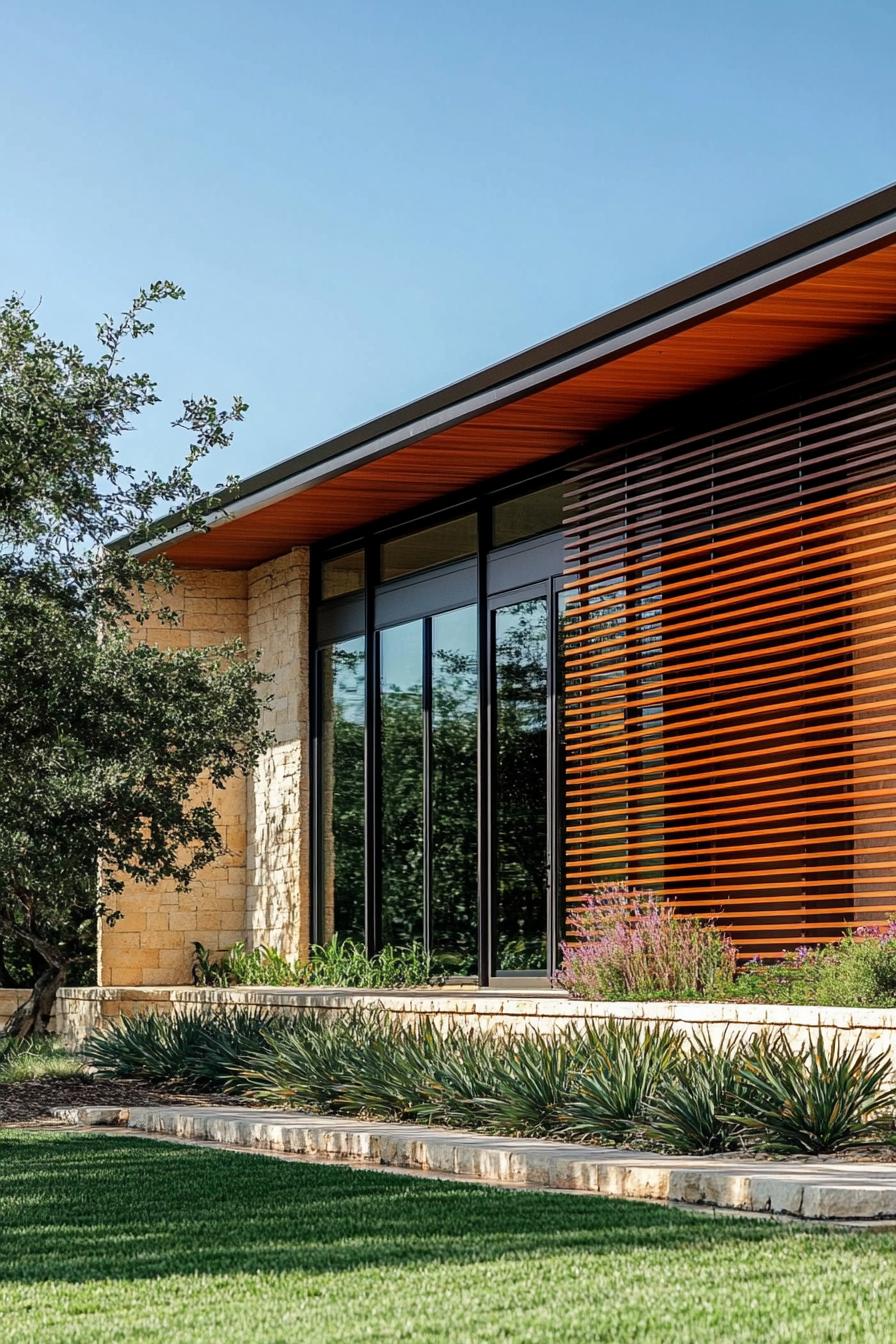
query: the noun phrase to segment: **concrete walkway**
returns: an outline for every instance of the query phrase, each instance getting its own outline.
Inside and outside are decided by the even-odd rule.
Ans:
[[[876,1220],[896,1218],[896,1163],[853,1163],[827,1159],[766,1160],[728,1157],[680,1157],[535,1139],[492,1137],[472,1132],[293,1112],[295,1111],[198,1106],[135,1107],[125,1111],[106,1107],[58,1108],[53,1115],[69,1124],[91,1126],[123,1125],[131,1130],[161,1137],[206,1141],[257,1150],[454,1176],[530,1188],[580,1191],[609,1196],[821,1220]]]

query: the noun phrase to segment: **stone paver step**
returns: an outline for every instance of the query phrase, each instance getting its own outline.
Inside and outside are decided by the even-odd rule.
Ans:
[[[580,1191],[609,1196],[823,1220],[879,1220],[896,1218],[896,1164],[813,1160],[767,1160],[733,1157],[681,1157],[536,1139],[495,1137],[465,1131],[286,1111],[200,1106],[56,1108],[53,1116],[71,1125],[124,1126],[141,1133],[319,1158],[463,1177],[531,1188]]]

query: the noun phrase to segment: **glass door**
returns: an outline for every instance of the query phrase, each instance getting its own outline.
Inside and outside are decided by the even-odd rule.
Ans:
[[[551,915],[550,904],[551,838],[549,785],[551,777],[551,677],[550,584],[540,584],[491,601],[490,627],[491,641],[491,910],[491,975],[548,977],[551,966],[550,943]]]
[[[378,718],[378,832],[380,944],[406,947],[417,941],[423,944],[442,973],[466,977],[475,974],[478,952],[477,818],[478,637],[476,605],[468,605],[383,629],[379,633]]]

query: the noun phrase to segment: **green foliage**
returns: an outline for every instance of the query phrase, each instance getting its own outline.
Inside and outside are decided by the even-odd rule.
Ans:
[[[740,1079],[737,1120],[757,1146],[768,1152],[813,1154],[841,1150],[865,1142],[880,1132],[886,1111],[892,1111],[896,1095],[885,1083],[892,1064],[884,1054],[874,1054],[858,1041],[846,1048],[838,1043],[828,1048],[820,1032],[810,1047],[798,1051],[782,1036],[760,1039],[739,1063]]]
[[[334,936],[328,943],[311,947],[308,961],[291,963],[274,949],[262,946],[248,953],[244,943],[238,943],[216,959],[200,943],[194,943],[193,979],[196,984],[222,986],[232,985],[301,987],[402,988],[441,983],[445,976],[418,942],[404,948],[387,947],[370,957],[362,945],[351,939]]]
[[[491,1092],[482,1104],[490,1127],[498,1131],[534,1135],[554,1133],[561,1128],[573,1085],[573,1078],[582,1053],[582,1039],[579,1034],[568,1031],[555,1036],[522,1035],[497,1053],[491,1076]]]
[[[12,1037],[0,1037],[0,1084],[10,1084],[47,1079],[73,1077],[81,1074],[84,1069],[84,1061],[65,1050],[56,1042],[46,1037],[23,1041]]]
[[[742,1074],[740,1069],[743,1047],[736,1043],[724,1042],[716,1049],[705,1039],[682,1055],[673,1068],[664,1078],[646,1107],[646,1123],[643,1128],[644,1137],[674,1151],[688,1153],[714,1153],[734,1150],[742,1146],[742,1126],[731,1114],[739,1109]]]
[[[426,1022],[403,1028],[384,1014],[358,1015],[346,1032],[347,1048],[345,1054],[344,1078],[338,1092],[339,1109],[355,1114],[372,1114],[399,1120],[415,1119],[428,1110],[431,1100],[431,1082],[439,1073],[442,1059],[451,1049],[451,1044]]]
[[[240,1074],[239,1087],[256,1100],[265,1104],[323,1112],[339,1110],[340,1087],[345,1080],[345,1064],[352,1046],[350,1034],[355,1024],[355,1014],[327,1019],[308,1012],[276,1024],[268,1033],[259,1047],[247,1056]]]
[[[266,1041],[266,1034],[271,1025],[271,1016],[251,1010],[236,1009],[223,1013],[195,1012],[165,1015],[146,1013],[123,1019],[103,1032],[92,1035],[84,1047],[84,1056],[101,1077],[130,1077],[199,1092],[235,1090],[246,1064]]]
[[[717,1153],[752,1147],[771,1152],[836,1150],[890,1129],[894,1096],[885,1084],[886,1062],[860,1049],[827,1051],[819,1040],[809,1051],[794,1051],[781,1036],[759,1037],[750,1042],[696,1040],[688,1047],[670,1027],[604,1023],[550,1037],[532,1034],[507,1036],[456,1027],[442,1034],[428,1023],[404,1026],[385,1012],[357,1009],[347,1014],[304,1014],[272,1020],[248,1012],[129,1018],[90,1039],[85,1054],[102,1075],[128,1077],[200,1091],[234,1089],[263,1104],[464,1127],[489,1132],[583,1138],[691,1153]]]
[[[56,987],[68,976],[85,972],[99,914],[112,921],[125,879],[152,884],[165,877],[182,887],[225,850],[214,805],[193,790],[201,774],[217,786],[252,769],[268,738],[259,732],[258,667],[239,646],[164,651],[132,637],[150,619],[174,626],[178,618],[170,599],[174,571],[164,558],[142,558],[115,540],[128,534],[135,544],[152,540],[157,512],[172,510],[187,524],[201,528],[206,505],[191,475],[196,461],[227,443],[246,408],[239,399],[223,411],[208,397],[184,401],[173,424],[189,436],[183,463],[166,476],[125,466],[118,442],[160,398],[149,376],[124,369],[123,349],[153,330],[149,316],[156,303],[183,297],[180,288],[163,281],[144,290],[122,316],[99,323],[96,355],[48,339],[23,301],[11,298],[0,309],[0,741],[0,927],[7,967],[27,956],[41,992],[14,1018],[12,1030],[26,1032],[47,1021]]]
[[[611,1021],[597,1028],[591,1027],[587,1030],[582,1063],[563,1116],[564,1128],[569,1136],[614,1143],[630,1140],[644,1127],[649,1107],[662,1084],[679,1063],[682,1052],[682,1036],[667,1025],[642,1026],[636,1023]]]
[[[815,948],[801,947],[773,961],[750,961],[734,983],[734,998],[760,1002],[865,1007],[896,1007],[896,925],[891,924],[861,927],[849,931],[835,943]]]
[[[496,1089],[495,1081],[504,1047],[502,1039],[495,1034],[454,1028],[450,1033],[436,1065],[424,1084],[425,1100],[418,1110],[418,1118],[425,1123],[475,1129],[488,1129],[493,1112],[493,1100]]]

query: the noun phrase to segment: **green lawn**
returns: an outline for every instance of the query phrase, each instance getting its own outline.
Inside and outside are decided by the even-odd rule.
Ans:
[[[886,1233],[849,1235],[696,1215],[596,1198],[504,1191],[451,1182],[429,1181],[118,1137],[6,1131],[0,1139],[0,1336],[3,1344],[62,1343],[218,1344],[293,1341],[309,1344],[351,1344],[355,1341],[471,1341],[667,1344],[797,1341],[855,1343],[896,1339],[896,1238]]]

